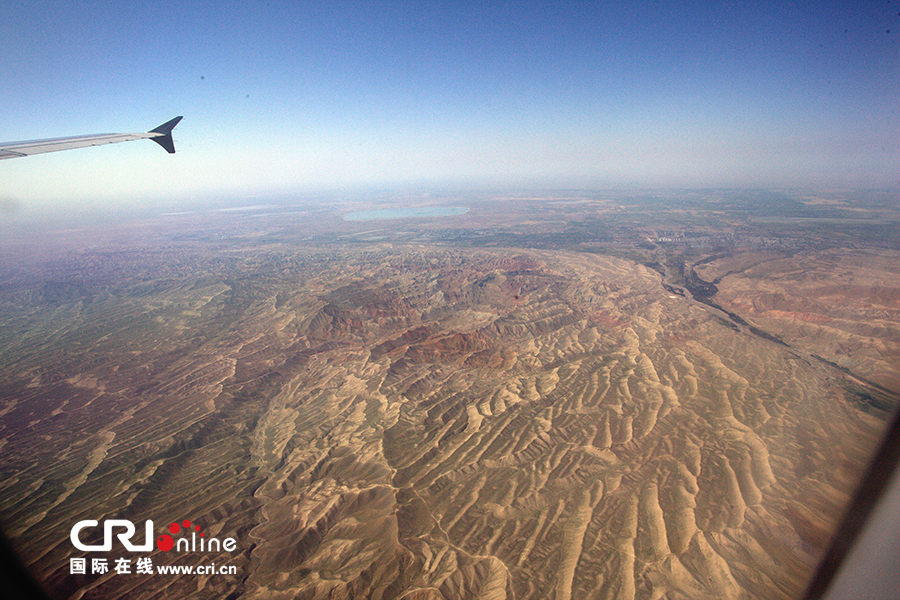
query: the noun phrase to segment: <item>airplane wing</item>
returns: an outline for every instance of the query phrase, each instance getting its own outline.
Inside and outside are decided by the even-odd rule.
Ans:
[[[145,133],[96,134],[38,140],[0,143],[0,159],[13,158],[43,153],[142,139],[150,139],[162,146],[169,153],[175,153],[172,131],[183,117],[179,116]]]

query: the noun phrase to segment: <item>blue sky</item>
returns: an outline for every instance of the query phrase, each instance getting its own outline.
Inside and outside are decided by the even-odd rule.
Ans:
[[[362,186],[460,185],[590,187],[897,186],[900,169],[900,2],[492,2],[303,3],[299,2],[9,2],[0,3],[0,35],[5,48],[0,60],[0,139],[7,141],[89,133],[147,130],[179,114],[185,117],[175,132],[177,154],[171,157],[151,143],[136,142],[0,162],[0,194],[25,204],[187,201],[279,195]]]

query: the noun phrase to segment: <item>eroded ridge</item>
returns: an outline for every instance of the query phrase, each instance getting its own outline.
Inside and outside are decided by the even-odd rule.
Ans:
[[[735,331],[693,303],[665,292],[656,273],[628,261],[581,254],[407,248],[319,254],[277,253],[226,269],[220,275],[142,283],[91,298],[62,299],[21,326],[30,332],[3,360],[4,388],[14,400],[0,417],[4,435],[2,517],[30,562],[57,592],[85,597],[150,597],[165,594],[262,598],[792,598],[798,596],[824,548],[883,423],[849,400],[836,371],[798,358],[782,346]],[[61,572],[69,555],[68,530],[80,518],[162,519],[187,512],[211,532],[227,531],[239,539],[239,551],[214,558],[238,566],[238,577],[172,578],[128,590],[111,575],[78,584]]]

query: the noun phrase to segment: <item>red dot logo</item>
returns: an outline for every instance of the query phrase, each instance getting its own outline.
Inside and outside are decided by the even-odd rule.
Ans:
[[[157,546],[161,551],[166,552],[171,550],[174,545],[174,541],[172,537],[168,534],[164,534],[157,539]]]
[[[168,551],[175,547],[175,541],[172,536],[179,534],[184,529],[186,534],[192,530],[199,533],[201,528],[199,524],[194,524],[188,519],[184,519],[181,523],[175,522],[170,523],[167,528],[169,533],[161,535],[157,540],[157,547],[162,551]],[[200,533],[200,538],[204,537],[204,533]]]

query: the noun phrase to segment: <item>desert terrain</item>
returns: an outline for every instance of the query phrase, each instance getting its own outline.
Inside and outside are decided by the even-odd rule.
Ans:
[[[696,269],[706,279],[717,282],[718,292],[715,297],[720,305],[751,320],[794,346],[815,348],[818,355],[893,390],[900,389],[895,363],[900,351],[900,334],[895,325],[900,319],[900,282],[893,271],[900,258],[894,250],[870,251],[847,248],[836,248],[814,253],[799,253],[795,255],[741,255],[715,260]]]
[[[447,217],[360,222],[341,220],[346,211],[377,208],[374,203],[240,216],[176,215],[102,231],[61,232],[39,253],[24,239],[4,246],[0,303],[0,523],[36,576],[56,598],[399,598],[412,599],[726,598],[799,598],[825,550],[897,400],[898,250],[890,237],[837,235],[757,222],[716,196],[660,212],[657,199],[559,197],[455,201],[470,211]],[[187,558],[155,549],[147,554],[155,565],[212,563],[236,567],[233,575],[70,574],[70,558],[86,556],[68,538],[79,519],[153,519],[158,536],[169,523],[189,518],[211,536],[236,538],[238,548]],[[117,546],[105,555],[111,561],[129,554]]]

